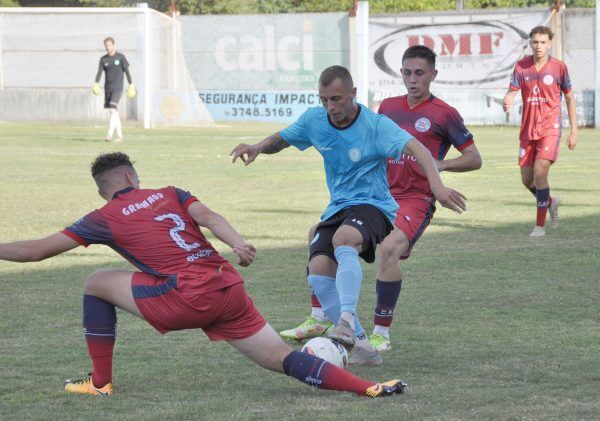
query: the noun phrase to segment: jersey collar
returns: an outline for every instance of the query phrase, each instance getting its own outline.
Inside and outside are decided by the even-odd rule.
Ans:
[[[404,95],[404,102],[405,106],[408,111],[414,111],[418,109],[425,104],[432,102],[434,98],[435,98],[433,94],[430,93],[430,96],[412,108],[410,106],[408,102],[408,95]]]
[[[330,125],[337,130],[345,130],[351,127],[357,120],[358,119],[361,112],[361,108],[362,108],[360,104],[357,104],[358,107],[357,112],[354,118],[353,119],[347,126],[341,127],[333,123],[329,116],[329,114],[327,114],[327,119]]]
[[[114,199],[118,197],[119,195],[127,193],[135,189],[133,188],[135,187],[128,187],[119,191],[115,192],[112,199]]]

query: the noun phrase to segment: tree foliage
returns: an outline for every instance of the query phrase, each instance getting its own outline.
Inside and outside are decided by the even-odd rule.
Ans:
[[[354,6],[354,0],[176,0],[176,5],[181,14],[195,15],[204,14],[244,14],[322,12],[347,12],[352,10]],[[456,0],[370,0],[370,14],[392,13],[416,11],[451,10],[456,9]],[[115,7],[134,6],[142,0],[0,0],[0,6],[10,6],[14,5],[29,6],[57,6],[70,7],[79,6],[102,7]],[[528,7],[548,7],[555,4],[555,0],[464,0],[465,9],[521,8]],[[563,4],[570,8],[581,7],[595,7],[595,0],[563,0]],[[169,10],[170,0],[145,0],[151,8],[165,12]]]

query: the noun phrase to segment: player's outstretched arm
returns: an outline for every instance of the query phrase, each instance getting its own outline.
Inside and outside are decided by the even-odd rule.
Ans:
[[[578,132],[577,126],[576,107],[576,103],[572,90],[565,95],[567,110],[571,129],[570,134],[567,139],[567,145],[571,151],[576,148]]]
[[[481,156],[476,146],[473,144],[461,150],[460,149],[461,156],[453,159],[437,161],[439,171],[460,172],[466,172],[476,170],[481,168],[482,164]]]
[[[9,243],[0,244],[0,259],[17,262],[27,262],[40,261],[45,259],[62,253],[72,249],[80,245],[79,243],[62,233],[57,233],[41,239],[35,240],[20,241]]]
[[[518,91],[510,89],[509,89],[505,96],[503,100],[503,110],[508,113],[512,107],[515,98],[518,92]]]
[[[239,158],[247,165],[253,162],[259,154],[263,153],[266,154],[275,154],[290,146],[287,142],[285,142],[279,133],[274,133],[255,145],[249,145],[244,143],[240,144],[233,149],[230,154],[233,163]]]
[[[208,207],[199,202],[193,202],[188,208],[188,212],[194,221],[200,226],[208,228],[216,237],[231,247],[238,257],[237,263],[241,266],[248,266],[254,261],[256,250],[254,246],[245,242],[241,236],[225,218],[209,209]]]
[[[418,162],[424,170],[429,182],[432,191],[436,199],[441,205],[450,209],[458,213],[462,213],[466,208],[465,202],[466,198],[463,194],[455,190],[445,187],[439,174],[436,162],[431,155],[431,154],[420,142],[413,138],[406,145],[403,152],[409,154],[416,158]]]

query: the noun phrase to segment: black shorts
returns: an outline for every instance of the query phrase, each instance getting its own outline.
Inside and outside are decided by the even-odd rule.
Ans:
[[[105,91],[105,97],[104,108],[106,108],[117,109],[117,106],[122,95],[122,91]]]
[[[349,225],[358,229],[362,235],[363,239],[362,250],[359,256],[368,263],[372,263],[375,259],[375,254],[376,246],[393,230],[393,225],[383,212],[376,207],[371,205],[356,205],[344,209],[338,212],[328,219],[318,224],[312,241],[310,245],[310,251],[309,260],[318,255],[326,255],[335,261],[334,248],[332,243],[333,237],[338,228],[343,225]]]

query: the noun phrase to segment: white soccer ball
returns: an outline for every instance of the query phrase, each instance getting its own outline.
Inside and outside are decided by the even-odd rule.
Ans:
[[[317,337],[308,341],[300,351],[323,359],[326,361],[343,369],[347,368],[348,364],[348,354],[346,348],[344,347],[336,341],[325,337]]]

